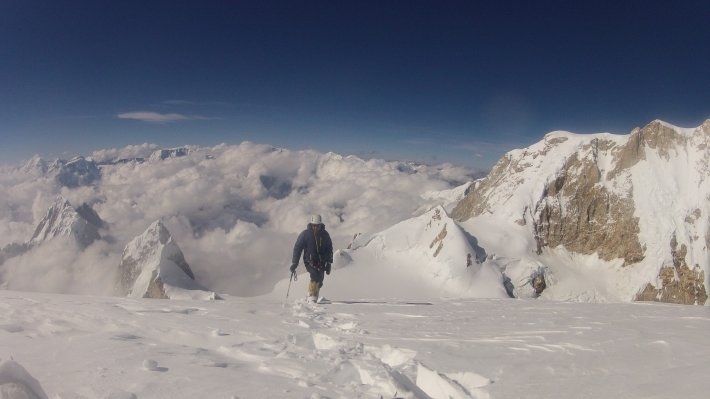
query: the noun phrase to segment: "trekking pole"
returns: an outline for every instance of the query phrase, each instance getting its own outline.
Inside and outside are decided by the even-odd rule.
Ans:
[[[288,287],[286,298],[288,298],[290,292],[291,282],[295,280],[297,281],[297,277],[295,272],[294,270],[291,274],[291,275]]]

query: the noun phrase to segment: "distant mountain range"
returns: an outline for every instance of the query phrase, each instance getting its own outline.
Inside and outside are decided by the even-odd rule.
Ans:
[[[133,297],[168,299],[219,299],[219,296],[206,290],[195,281],[195,277],[182,252],[162,222],[156,220],[146,231],[127,244],[117,271],[116,292],[109,292],[105,294],[117,294]],[[108,227],[88,203],[76,208],[60,195],[48,210],[45,217],[40,221],[31,239],[27,243],[12,244],[0,250],[0,263],[9,258],[21,255],[30,250],[58,237],[68,237],[74,240],[82,250],[86,248],[95,241],[101,239],[100,230]]]
[[[128,158],[110,158],[97,161],[91,158],[80,156],[67,160],[58,159],[52,162],[47,161],[36,155],[19,168],[24,172],[53,177],[61,186],[72,188],[83,186],[88,186],[96,183],[102,178],[101,166],[118,165],[129,163],[139,163],[160,161],[171,158],[176,158],[186,156],[190,153],[190,149],[186,147],[175,147],[177,148],[155,150],[148,159],[142,157]]]
[[[333,277],[327,286],[338,292],[356,295],[357,281],[375,286],[378,273],[396,275],[402,287],[395,287],[390,279],[383,279],[382,296],[410,286],[410,293],[445,297],[526,298],[599,302],[656,301],[687,304],[707,304],[710,252],[710,119],[697,128],[680,128],[658,120],[625,135],[552,132],[528,148],[509,151],[485,177],[444,190],[419,193],[418,208],[407,211],[414,215],[379,232],[358,234],[348,246],[336,252]],[[117,289],[120,294],[141,297],[215,299],[219,296],[195,281],[195,274],[164,224],[158,220],[126,245],[118,271]],[[295,178],[290,170],[268,174],[263,163],[235,181],[249,181],[240,189],[272,208],[295,198],[310,198],[314,195],[335,195],[334,215],[344,224],[354,215],[345,212],[347,201],[357,199],[356,192],[331,177],[368,167],[392,175],[391,185],[409,175],[424,173],[446,179],[447,172],[408,163],[371,162],[337,155],[307,153],[307,164],[330,182],[328,192],[312,191],[312,175]],[[99,163],[84,157],[48,163],[36,157],[20,168],[23,172],[49,177],[66,190],[100,185],[106,168],[134,163],[146,171],[171,158],[192,157],[219,162],[218,155],[195,147],[155,150],[149,157],[104,159]],[[0,251],[0,263],[58,236],[72,236],[83,249],[113,229],[87,204],[75,208],[61,197],[51,206],[28,242],[8,245]],[[236,211],[230,203],[220,209],[199,207],[190,220],[196,237],[233,224],[244,217],[255,227],[248,234],[260,234],[259,226],[268,222],[249,209]],[[280,271],[262,266],[255,277],[280,286]],[[266,157],[281,159],[281,150],[248,144]],[[379,200],[373,196],[367,206],[377,214]],[[229,168],[231,164],[211,163],[210,167]],[[299,168],[298,164],[288,161],[288,168]],[[209,194],[210,184],[199,186]]]

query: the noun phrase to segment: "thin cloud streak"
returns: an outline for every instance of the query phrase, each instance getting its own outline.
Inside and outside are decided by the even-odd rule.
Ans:
[[[120,119],[124,119],[137,120],[145,122],[154,123],[168,123],[192,119],[189,117],[181,114],[173,113],[161,114],[161,113],[146,111],[139,111],[137,112],[130,112],[118,114],[117,117]]]
[[[219,118],[202,116],[200,115],[187,115],[176,113],[160,113],[149,111],[139,111],[135,112],[120,113],[116,116],[120,119],[125,119],[142,121],[144,122],[161,124],[177,122],[189,120],[206,120],[221,119]]]

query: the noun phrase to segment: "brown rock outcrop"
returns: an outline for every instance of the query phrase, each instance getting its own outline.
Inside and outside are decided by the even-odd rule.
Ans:
[[[620,196],[597,184],[601,179],[601,172],[595,163],[587,158],[580,160],[575,153],[565,164],[560,175],[548,184],[534,211],[533,226],[539,254],[543,247],[554,247],[561,245],[570,251],[582,254],[597,253],[601,259],[610,260],[619,258],[624,259],[624,266],[643,260],[645,251],[638,239],[639,227],[638,218],[634,216],[634,204],[630,193],[625,197]]]
[[[681,244],[678,248],[678,243],[675,236],[673,236],[670,243],[673,260],[673,264],[665,265],[660,269],[658,276],[657,287],[650,283],[647,284],[641,292],[637,295],[636,300],[641,301],[653,301],[683,304],[692,304],[703,305],[706,303],[708,296],[704,283],[705,279],[705,274],[699,265],[695,265],[692,269],[688,266],[686,260],[687,248],[685,244]]]

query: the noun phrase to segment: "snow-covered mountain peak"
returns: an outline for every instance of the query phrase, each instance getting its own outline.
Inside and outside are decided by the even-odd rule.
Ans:
[[[189,147],[175,147],[177,148],[164,149],[160,149],[153,152],[149,158],[149,162],[153,162],[165,160],[171,158],[176,158],[185,156],[189,155],[190,151]]]
[[[158,245],[166,245],[173,238],[161,220],[156,220],[147,228],[143,234],[137,238],[139,239],[132,241],[142,247],[155,247]]]
[[[631,295],[631,299],[649,283],[655,287],[668,286],[655,281],[663,265],[682,264],[676,259],[682,244],[687,246],[687,265],[705,265],[703,275],[697,273],[691,286],[707,286],[710,241],[698,238],[710,236],[710,208],[706,200],[710,195],[710,153],[708,149],[710,131],[703,126],[692,129],[679,128],[661,121],[654,121],[626,135],[597,134],[579,135],[555,132],[526,149],[511,151],[499,161],[487,177],[477,182],[475,186],[451,213],[456,220],[465,221],[482,217],[495,220],[497,225],[523,226],[534,240],[536,247],[529,250],[540,255],[559,246],[572,253],[584,255],[596,255],[604,262],[620,260],[624,266],[639,270],[636,287],[626,286],[623,296]],[[707,297],[703,287],[693,301],[704,303]],[[675,234],[681,235],[676,246],[671,243]],[[693,274],[677,271],[677,275],[689,276]]]
[[[424,214],[401,222],[381,232],[368,237],[360,236],[356,237],[349,250],[341,250],[336,261],[337,268],[348,267],[354,269],[374,268],[379,273],[384,273],[386,269],[401,274],[403,280],[414,280],[431,290],[430,294],[439,296],[482,297],[507,297],[503,284],[503,278],[497,265],[487,262],[485,251],[477,245],[477,239],[469,235],[459,227],[442,206],[436,206]]]
[[[19,170],[25,173],[29,173],[44,174],[48,171],[49,165],[46,160],[42,159],[39,155],[35,155],[22,165]]]
[[[176,299],[186,298],[197,299],[214,299],[218,298],[216,294],[206,291],[195,282],[195,277],[181,250],[163,223],[158,219],[148,227],[145,232],[135,238],[126,245],[119,268],[118,279],[118,288],[121,293],[133,297]]]
[[[707,126],[710,126],[710,119],[705,121],[704,123],[699,126],[695,128],[687,128],[681,127],[659,119],[655,119],[643,128],[645,129],[650,127],[659,126],[665,129],[671,130],[676,132],[676,133],[688,136],[693,135],[696,131],[701,130]]]
[[[68,161],[60,159],[59,158],[43,169],[48,174],[54,177],[58,184],[66,187],[73,188],[93,184],[101,179],[101,171],[95,161],[91,158],[86,158],[82,156],[77,156]]]
[[[164,257],[171,258],[182,271],[193,280],[194,274],[184,259],[182,252],[161,220],[156,220],[140,235],[136,237],[126,245],[123,255],[123,259],[130,259],[148,261],[159,261]]]
[[[73,236],[82,248],[88,247],[91,243],[100,238],[99,230],[102,226],[103,222],[93,209],[88,204],[84,204],[78,209],[82,209],[80,214],[63,196],[58,196],[48,210],[44,218],[39,222],[29,243],[30,246],[35,246],[59,236]]]

